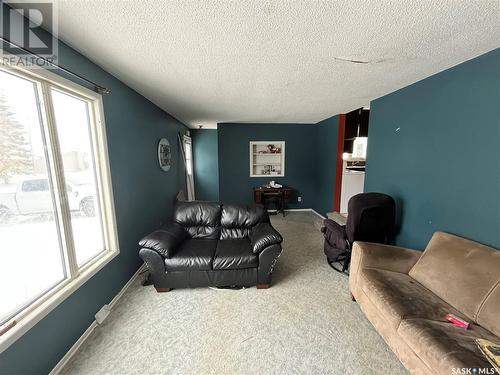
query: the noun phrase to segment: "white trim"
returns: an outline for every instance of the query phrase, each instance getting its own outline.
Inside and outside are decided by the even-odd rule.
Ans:
[[[82,335],[72,346],[66,354],[65,354],[51,371],[48,375],[57,375],[69,361],[98,325],[97,321],[95,319]],[[139,268],[123,287],[120,291],[111,301],[108,305],[110,309],[113,309],[117,302],[123,295],[133,282],[145,268],[145,263],[139,267]]]
[[[133,282],[139,275],[140,273],[146,269],[146,265],[144,262],[138,269],[134,274],[122,288],[118,294],[114,297],[108,305],[111,310],[115,306],[117,302],[123,295]]]
[[[315,214],[321,218],[324,219],[326,219],[326,217],[322,215],[313,209],[311,208],[310,210]]]
[[[91,324],[70,349],[56,365],[51,371],[48,375],[54,375],[59,374],[62,369],[69,361],[78,350],[91,334],[98,325],[98,323],[94,320]]]
[[[310,209],[286,209],[282,211],[289,212],[303,212],[310,211]],[[271,212],[277,212],[277,210],[275,209],[269,209],[266,211]],[[281,213],[281,210],[280,211]]]
[[[249,156],[250,176],[251,178],[258,177],[285,177],[285,146],[286,142],[284,140],[280,141],[249,141]],[[282,149],[280,154],[268,154],[271,155],[280,155],[280,159],[281,173],[279,174],[254,174],[253,167],[254,169],[253,158],[254,155],[253,150],[253,145],[268,145],[270,144],[280,144]],[[267,154],[262,154],[265,155]]]
[[[318,212],[311,208],[305,208],[303,209],[286,209],[283,211],[288,212],[311,212],[323,219],[326,219],[326,217],[318,213]],[[275,212],[278,210],[273,209],[272,210],[268,210],[268,212]]]
[[[188,135],[182,135],[182,152],[185,165],[186,179],[187,197],[188,201],[195,200],[194,173],[194,155],[192,138]],[[190,158],[189,158],[191,173],[188,173],[188,160],[186,152],[186,145],[189,144],[190,150]]]
[[[305,208],[303,209],[286,209],[283,211],[288,212],[306,212],[311,211],[311,208]],[[274,209],[269,209],[268,212],[275,212],[278,210]]]

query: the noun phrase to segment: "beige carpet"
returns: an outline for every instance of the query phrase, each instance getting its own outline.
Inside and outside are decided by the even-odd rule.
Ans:
[[[322,249],[322,234],[313,226],[317,218],[314,214],[293,212],[284,217],[272,216],[273,223],[284,238],[284,250],[275,269],[273,286],[265,291],[252,288],[237,291],[201,289],[178,289],[168,293],[156,293],[152,286],[142,287],[138,279],[123,296],[102,326],[97,328],[63,370],[65,374],[382,374],[403,374],[407,372],[363,315],[356,303],[350,300],[347,277],[336,273],[326,264]]]

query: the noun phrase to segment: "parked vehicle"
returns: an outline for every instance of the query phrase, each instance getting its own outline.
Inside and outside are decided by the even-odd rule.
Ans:
[[[4,189],[0,192],[0,223],[7,222],[12,216],[19,215],[27,215],[51,213],[53,210],[52,196],[47,178],[32,177],[21,179],[13,188],[11,191]],[[92,185],[88,184],[67,183],[68,201],[71,211],[77,211],[86,216],[95,216],[94,195],[94,191]]]

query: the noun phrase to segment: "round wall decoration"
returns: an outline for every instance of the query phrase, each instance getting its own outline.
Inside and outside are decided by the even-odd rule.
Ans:
[[[171,147],[169,142],[166,138],[162,138],[159,140],[158,147],[158,160],[160,167],[164,172],[169,171],[169,170],[171,166]]]

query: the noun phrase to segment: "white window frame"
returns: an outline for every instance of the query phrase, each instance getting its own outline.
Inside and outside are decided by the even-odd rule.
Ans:
[[[195,199],[194,174],[194,154],[192,140],[191,136],[183,135],[182,140],[182,148],[183,156],[185,164],[186,179],[187,197],[188,201],[196,200]],[[188,173],[188,160],[186,150],[186,145],[189,144],[191,152],[190,159],[191,174]]]
[[[119,245],[109,160],[102,96],[97,93],[49,71],[44,69],[29,70],[0,63],[0,69],[12,74],[36,83],[39,103],[45,136],[48,142],[52,145],[48,162],[50,166],[53,182],[57,179],[59,188],[54,186],[55,200],[63,246],[64,252],[65,279],[38,298],[9,320],[2,328],[15,321],[15,325],[0,336],[0,354],[37,323],[46,316],[87,281],[119,254]],[[102,214],[102,221],[105,245],[105,250],[80,267],[77,265],[71,230],[71,218],[67,198],[62,165],[57,137],[50,91],[51,87],[89,103],[89,115],[92,145],[96,167],[97,186]]]

